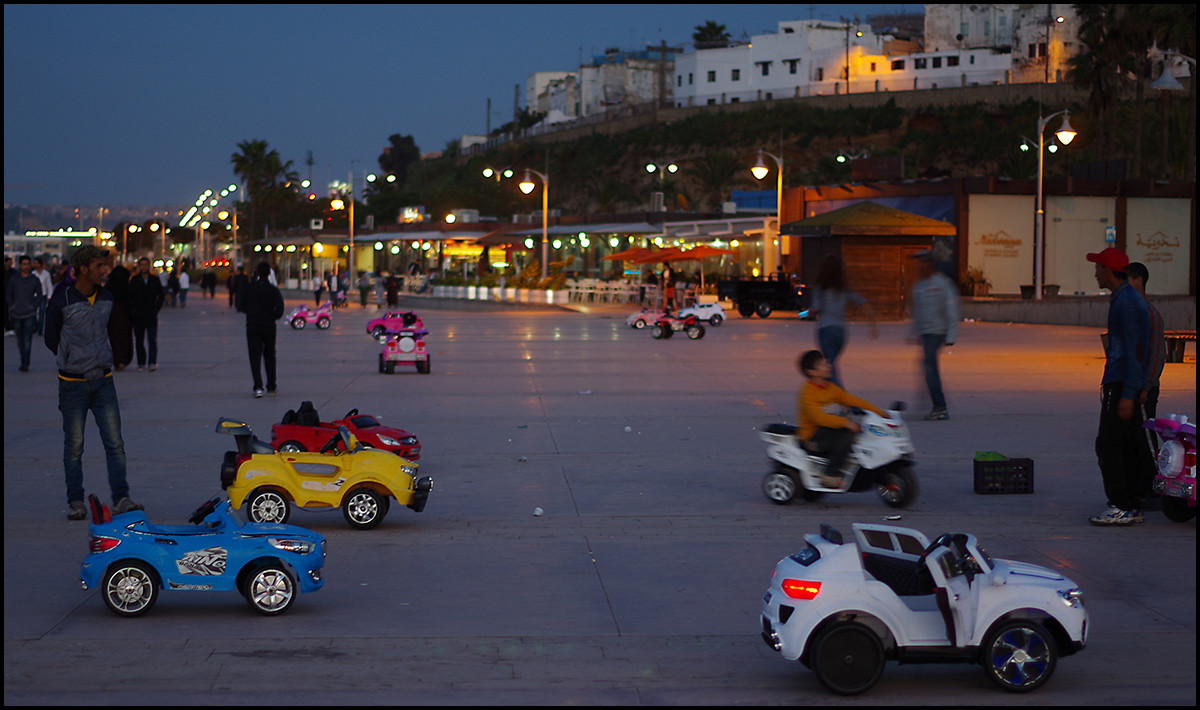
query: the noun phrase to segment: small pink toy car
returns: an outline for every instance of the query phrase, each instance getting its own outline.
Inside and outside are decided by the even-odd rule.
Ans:
[[[1170,415],[1166,417],[1145,421],[1143,427],[1156,432],[1163,440],[1157,455],[1157,472],[1152,485],[1154,492],[1162,496],[1162,508],[1164,515],[1174,522],[1186,522],[1192,520],[1196,514],[1196,427],[1183,415]]]
[[[373,337],[378,338],[386,332],[399,332],[403,330],[423,330],[423,321],[419,315],[411,311],[389,312],[382,316],[369,321],[367,327],[367,333]]]
[[[404,316],[393,320],[375,337],[382,343],[382,350],[379,355],[379,372],[392,375],[398,362],[416,366],[417,373],[430,374],[431,359],[423,338],[429,333],[423,326],[422,319],[413,312],[391,315]],[[376,329],[369,326],[368,332],[375,333]]]
[[[314,323],[318,329],[325,330],[331,326],[333,307],[331,302],[326,302],[313,311],[306,305],[297,306],[291,313],[288,318],[290,324],[293,329],[300,330],[304,329],[308,323]]]

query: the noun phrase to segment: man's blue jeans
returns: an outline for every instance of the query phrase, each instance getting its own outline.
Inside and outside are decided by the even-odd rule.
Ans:
[[[924,350],[923,364],[926,384],[928,388],[934,409],[946,409],[946,403],[942,387],[938,365],[938,355],[946,336],[942,334],[922,334],[921,338]]]
[[[846,330],[844,326],[838,325],[820,327],[817,332],[818,344],[821,351],[831,368],[830,381],[842,387],[835,361],[844,348],[846,341]]]
[[[13,324],[18,346],[21,369],[28,369],[30,365],[32,339],[37,329],[37,314],[32,314],[27,316],[13,316]]]
[[[130,492],[126,479],[126,455],[122,438],[119,407],[113,377],[109,375],[93,381],[72,381],[59,379],[59,408],[62,413],[65,438],[63,456],[68,502],[84,500],[85,494],[83,479],[82,459],[84,448],[84,430],[88,410],[92,412],[98,426],[106,454],[109,483],[114,504]]]

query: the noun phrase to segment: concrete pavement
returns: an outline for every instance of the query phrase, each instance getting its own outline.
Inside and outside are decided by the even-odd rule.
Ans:
[[[1102,357],[1096,328],[968,323],[942,361],[952,420],[925,423],[916,349],[906,344],[904,324],[881,324],[878,341],[855,325],[841,366],[848,389],[878,403],[909,402],[921,495],[900,521],[932,535],[953,529],[975,532],[994,554],[1059,568],[1083,587],[1093,626],[1087,650],[1061,661],[1053,680],[1027,697],[999,692],[975,666],[888,666],[880,683],[862,699],[827,694],[811,672],[770,652],[758,636],[758,609],[772,566],[823,521],[841,528],[893,514],[870,493],[830,496],[815,504],[772,505],[758,489],[768,464],[755,430],[770,421],[794,421],[797,353],[814,344],[813,324],[787,318],[731,319],[699,341],[659,341],[623,325],[627,307],[461,310],[421,301],[433,358],[431,375],[377,373],[378,345],[364,333],[373,309],[340,310],[330,331],[280,329],[280,394],[253,400],[241,319],[217,300],[198,299],[161,315],[159,371],[117,373],[132,492],[155,522],[178,523],[217,491],[220,459],[233,442],[212,432],[219,416],[245,417],[265,439],[272,423],[307,398],[329,420],[354,407],[417,433],[424,445],[420,470],[436,483],[425,513],[394,507],[379,529],[354,532],[337,513],[296,512],[292,520],[328,537],[327,585],[278,618],[257,617],[236,594],[167,592],[144,618],[117,619],[93,591],[79,591],[78,566],[86,552],[87,524],[66,521],[61,457],[62,435],[51,353],[35,338],[32,373],[18,373],[14,339],[4,342],[5,704],[595,704],[628,705],[792,704],[1196,704],[1196,523],[1175,524],[1156,512],[1131,529],[1098,528],[1085,521],[1104,504],[1093,448]],[[972,456],[981,449],[1035,459],[1036,494],[982,496],[972,493]],[[1166,366],[1160,412],[1195,414],[1195,360]],[[90,423],[84,465],[88,487],[107,499],[102,447]]]

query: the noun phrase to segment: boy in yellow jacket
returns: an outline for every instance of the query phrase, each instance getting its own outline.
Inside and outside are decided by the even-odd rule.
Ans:
[[[842,415],[842,407],[855,407],[886,416],[885,412],[866,400],[851,395],[830,380],[832,369],[820,350],[810,350],[798,358],[798,368],[808,380],[799,393],[797,404],[799,425],[797,435],[811,451],[824,454],[829,461],[820,481],[826,488],[840,488],[842,484],[842,466],[849,451],[855,434],[862,428],[853,420]]]

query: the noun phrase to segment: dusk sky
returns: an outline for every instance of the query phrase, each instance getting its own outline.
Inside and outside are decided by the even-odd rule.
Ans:
[[[515,86],[520,86],[522,104],[526,76],[541,71],[573,71],[609,46],[630,52],[661,41],[690,51],[693,28],[710,20],[723,24],[734,39],[776,31],[778,21],[923,11],[923,5],[702,5],[284,5],[6,5],[4,9],[4,196],[5,204],[116,205],[187,204],[207,188],[219,188],[236,181],[229,159],[241,141],[263,139],[303,177],[308,177],[307,152],[313,152],[312,178],[317,187],[348,178],[352,165],[358,176],[378,168],[377,159],[391,134],[412,135],[422,152],[439,151],[462,135],[486,133],[488,97],[493,129],[512,119]]]

